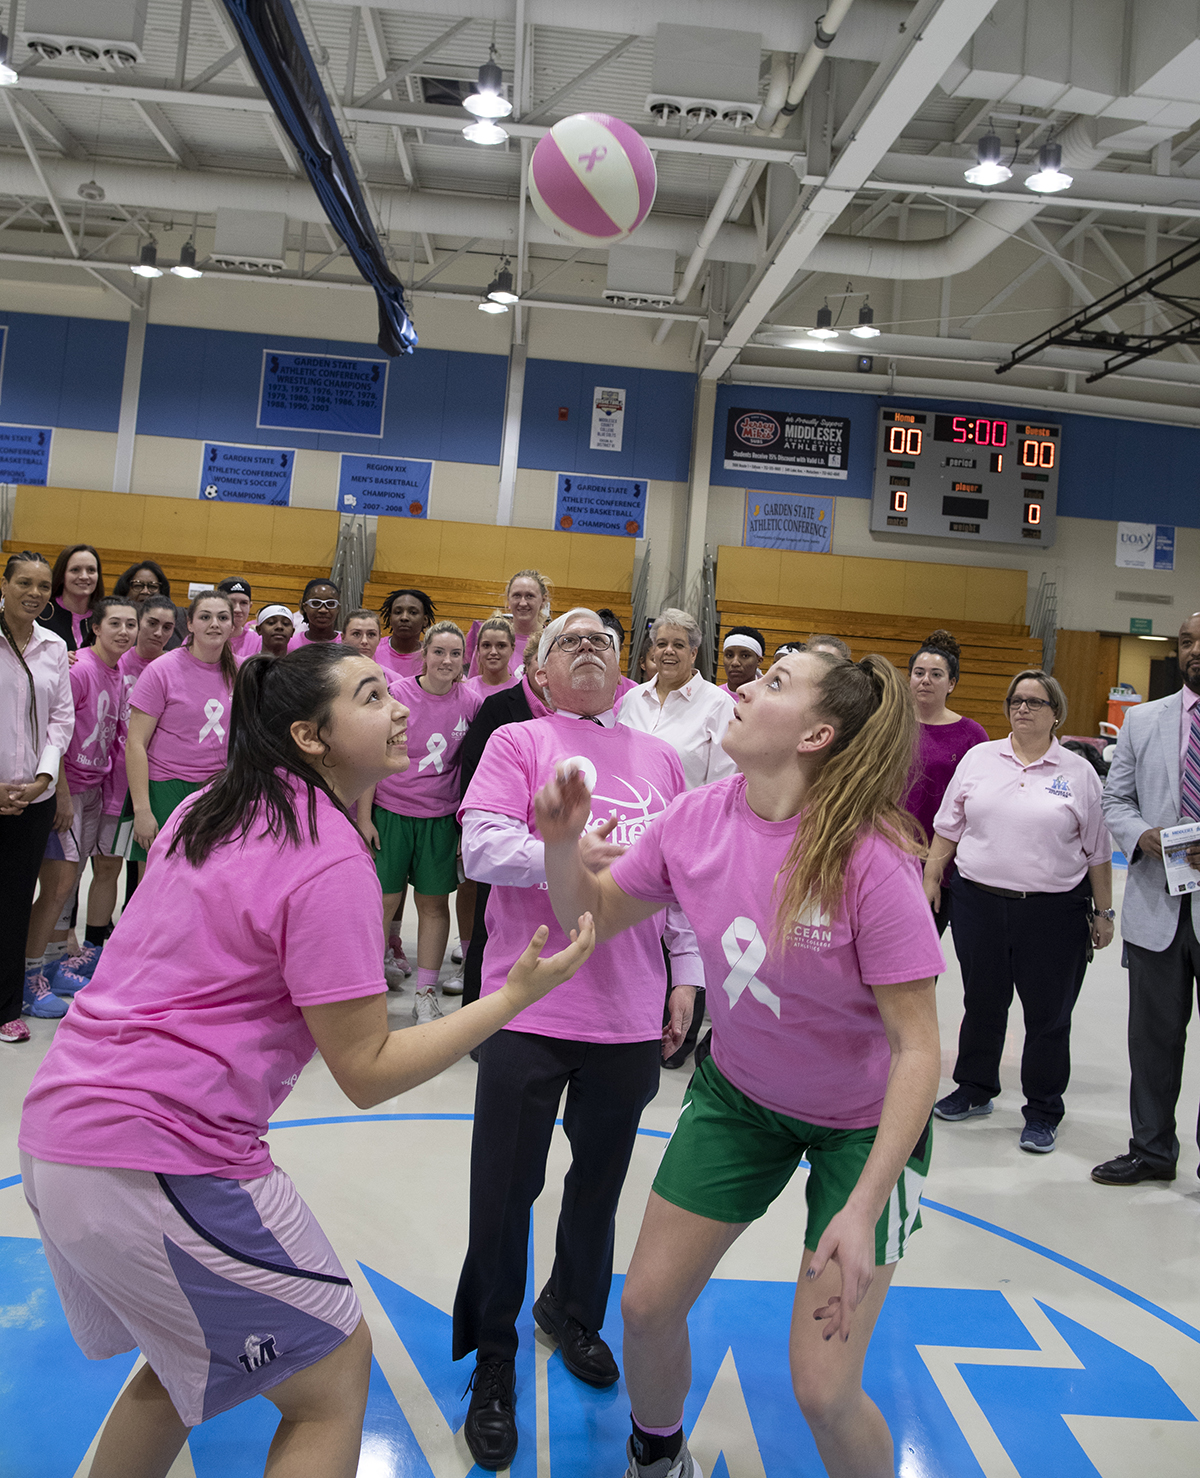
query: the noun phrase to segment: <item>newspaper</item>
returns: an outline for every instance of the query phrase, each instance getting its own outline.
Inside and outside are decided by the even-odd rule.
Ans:
[[[1175,826],[1162,829],[1161,836],[1168,892],[1173,895],[1187,894],[1200,888],[1200,868],[1189,863],[1188,858],[1189,849],[1200,845],[1200,821],[1186,821]],[[1196,852],[1197,860],[1200,861],[1200,852]]]

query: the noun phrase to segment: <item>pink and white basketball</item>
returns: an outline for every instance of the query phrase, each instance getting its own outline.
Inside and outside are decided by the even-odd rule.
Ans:
[[[654,202],[657,180],[653,156],[641,136],[625,122],[601,113],[582,113],[560,120],[535,146],[529,169],[530,198],[540,218],[559,238],[577,245],[611,245],[627,238],[644,219]]]

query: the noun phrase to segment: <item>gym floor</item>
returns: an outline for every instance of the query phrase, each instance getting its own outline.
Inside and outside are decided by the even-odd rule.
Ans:
[[[1020,1018],[1014,1010],[1003,1070],[1005,1088],[990,1119],[938,1125],[922,1230],[897,1273],[869,1354],[866,1385],[890,1422],[902,1478],[1131,1478],[1190,1478],[1200,1470],[1200,1194],[1192,1127],[1200,1094],[1200,1063],[1193,1052],[1180,1099],[1181,1156],[1179,1180],[1123,1190],[1094,1185],[1088,1170],[1128,1146],[1125,984],[1117,943],[1091,965],[1075,1015],[1073,1077],[1056,1153],[1038,1157],[1018,1151]],[[351,1108],[318,1058],[308,1067],[272,1130],[272,1153],[310,1203],[356,1284],[374,1337],[375,1365],[359,1472],[362,1478],[462,1478],[473,1469],[460,1430],[471,1363],[449,1361],[450,1310],[465,1241],[474,1066],[465,1060],[428,1085],[364,1115]],[[792,1397],[787,1368],[787,1330],[804,1226],[803,1170],[780,1200],[731,1250],[691,1317],[695,1380],[685,1416],[691,1447],[707,1478],[814,1478],[824,1472]],[[16,1130],[23,1094],[53,1034],[53,1023],[33,1021],[30,1046],[5,1048],[0,1103],[0,1468],[6,1478],[67,1478],[86,1474],[97,1432],[138,1357],[89,1364],[70,1339],[17,1178]],[[520,1451],[511,1471],[527,1478],[620,1478],[629,1415],[623,1388],[598,1393],[578,1383],[535,1333],[526,1305],[518,1366]],[[172,1478],[249,1478],[260,1473],[277,1414],[261,1397],[196,1429],[171,1471]],[[616,1280],[604,1334],[620,1356],[619,1291],[653,1175],[686,1088],[688,1072],[664,1073],[659,1094],[646,1112],[617,1222]],[[560,1132],[533,1223],[530,1294],[539,1290],[552,1260],[557,1196],[569,1154]],[[947,1091],[961,1006],[960,980],[952,959],[939,988]],[[388,998],[395,1025],[408,1023],[412,992]]]

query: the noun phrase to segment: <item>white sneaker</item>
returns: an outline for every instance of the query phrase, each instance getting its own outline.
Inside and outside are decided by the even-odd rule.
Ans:
[[[461,942],[453,948],[451,955],[451,963],[455,965],[461,965],[463,962],[463,948]]]
[[[441,986],[443,995],[457,997],[461,996],[464,992],[464,970],[461,963],[453,975],[443,982]]]
[[[704,1478],[701,1468],[695,1462],[690,1453],[685,1439],[682,1448],[674,1460],[665,1458],[648,1465],[639,1465],[632,1451],[632,1437],[627,1442],[627,1457],[628,1465],[625,1478]]]
[[[390,990],[397,991],[402,990],[404,981],[412,974],[402,950],[398,959],[393,948],[389,948],[384,958],[383,965],[385,979]]]
[[[443,1014],[432,990],[421,990],[416,992],[412,1013],[414,1023],[419,1024],[428,1023],[442,1018]]]

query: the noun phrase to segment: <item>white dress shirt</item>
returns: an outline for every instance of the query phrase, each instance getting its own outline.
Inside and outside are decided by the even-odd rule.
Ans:
[[[735,699],[697,673],[684,686],[668,693],[665,703],[659,704],[655,678],[627,693],[618,710],[620,723],[653,734],[672,746],[678,754],[689,790],[736,773],[736,766],[720,745],[734,711]]]
[[[52,780],[44,796],[54,795],[61,759],[71,741],[75,718],[69,675],[68,654],[65,640],[36,621],[23,655],[25,667],[7,639],[0,636],[0,782],[25,784],[46,773]],[[32,709],[29,677],[25,666],[33,679]]]

